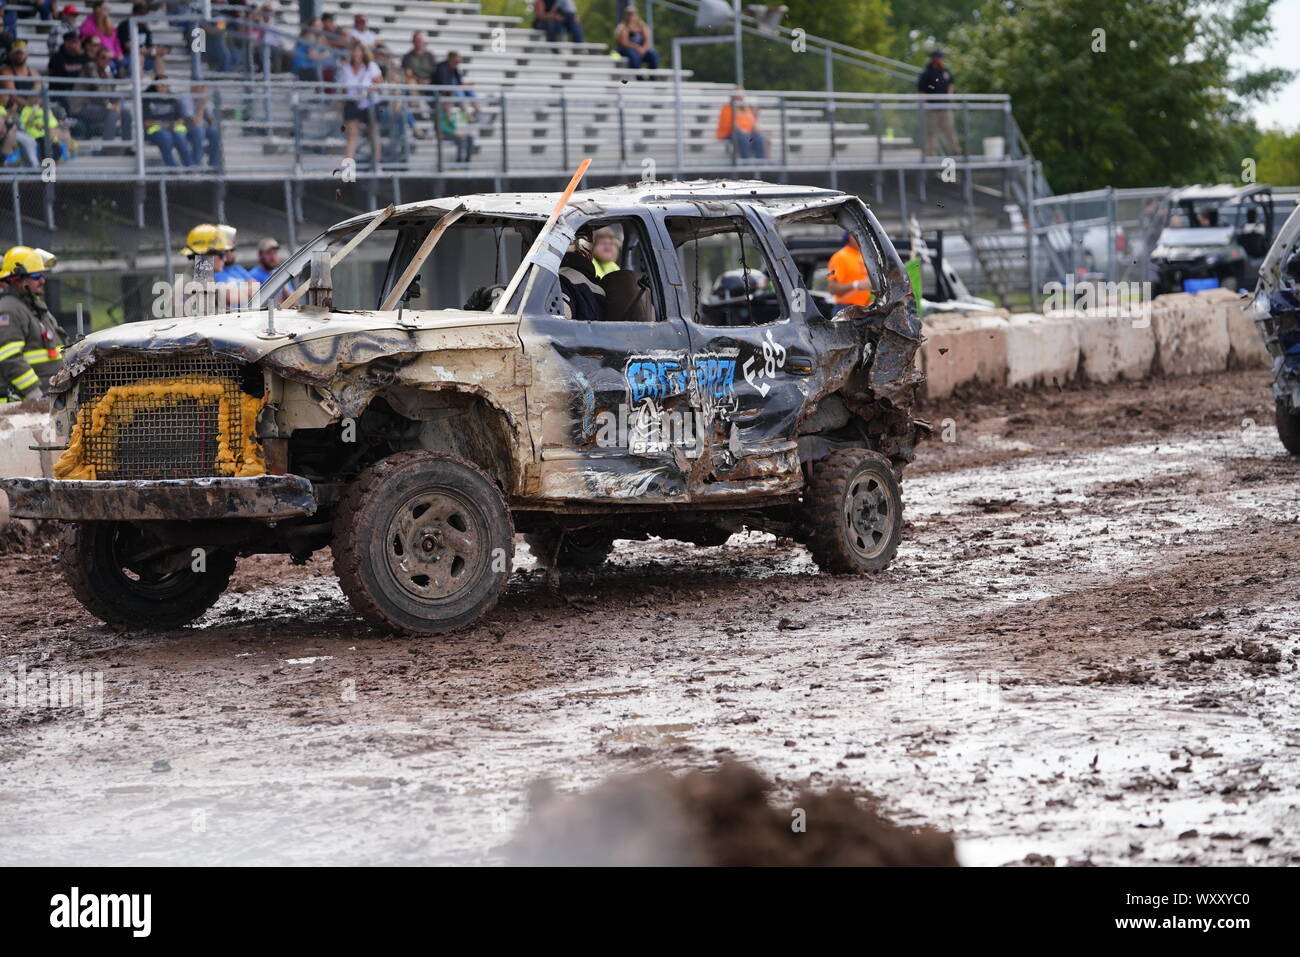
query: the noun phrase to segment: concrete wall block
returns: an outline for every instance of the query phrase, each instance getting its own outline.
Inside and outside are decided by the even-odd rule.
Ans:
[[[1080,356],[1079,332],[1074,321],[1069,318],[1048,317],[1031,313],[1021,313],[1012,315],[1007,325],[1007,383],[1011,386],[1061,385],[1076,378]]]
[[[1229,345],[1228,326],[1219,298],[1176,293],[1158,297],[1152,302],[1151,323],[1157,346],[1157,360],[1160,371],[1167,375],[1191,375],[1226,370],[1228,363]]]
[[[923,367],[927,377],[927,394],[932,398],[940,398],[951,394],[956,387],[973,382],[996,386],[1005,385],[1007,376],[1006,320],[998,316],[970,315],[954,317],[936,315],[926,319],[924,329],[926,340],[921,350]]]

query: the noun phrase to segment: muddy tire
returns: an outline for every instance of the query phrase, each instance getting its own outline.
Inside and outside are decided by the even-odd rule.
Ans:
[[[880,571],[888,565],[897,550],[902,528],[902,503],[899,483],[889,460],[878,453],[862,449],[846,449],[834,452],[816,464],[804,498],[805,529],[803,539],[819,568],[830,573],[858,573]]]
[[[1289,410],[1285,402],[1277,401],[1275,408],[1275,419],[1277,431],[1280,439],[1287,451],[1293,455],[1300,455],[1300,414]]]
[[[216,602],[229,583],[235,567],[235,554],[210,549],[204,557],[204,571],[194,572],[189,549],[165,566],[156,559],[141,561],[138,557],[154,549],[154,545],[134,524],[123,522],[74,523],[63,530],[61,544],[61,564],[64,576],[78,601],[99,619],[113,626],[162,630],[183,626],[198,618]]]
[[[363,472],[351,485],[338,505],[332,539],[334,570],[350,603],[366,620],[383,629],[410,635],[441,635],[469,625],[493,608],[508,583],[513,561],[513,521],[504,496],[487,474],[472,464],[447,453],[416,451],[390,456]]]
[[[564,530],[555,527],[526,534],[525,540],[535,558],[544,566],[567,570],[578,570],[594,568],[604,563],[613,550],[614,538],[612,533],[597,529]]]

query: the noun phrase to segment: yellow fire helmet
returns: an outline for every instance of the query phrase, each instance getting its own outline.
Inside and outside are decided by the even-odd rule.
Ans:
[[[39,274],[54,267],[56,258],[48,252],[26,246],[15,246],[6,251],[0,265],[0,279],[19,278],[32,274]]]
[[[205,255],[226,250],[231,248],[221,227],[209,223],[205,223],[192,227],[187,236],[186,244],[180,252],[185,255]]]

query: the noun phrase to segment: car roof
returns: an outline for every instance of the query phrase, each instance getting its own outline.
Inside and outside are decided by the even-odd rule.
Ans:
[[[1267,191],[1270,187],[1260,184],[1254,184],[1239,188],[1229,184],[1217,184],[1212,186],[1198,185],[1190,186],[1176,191],[1171,197],[1171,202],[1178,202],[1186,200],[1194,201],[1204,199],[1226,201],[1232,199],[1240,199],[1258,192]]]
[[[575,191],[568,206],[588,215],[612,215],[635,212],[646,205],[685,202],[740,202],[766,206],[779,215],[817,206],[848,195],[841,191],[816,187],[801,187],[769,183],[759,180],[701,179],[689,181],[646,181]],[[469,213],[539,219],[548,217],[563,193],[557,192],[500,192],[467,194],[419,201],[398,206],[393,215],[400,216],[426,211],[447,210],[463,204]],[[368,212],[339,223],[335,227],[355,224],[369,219],[374,212]]]

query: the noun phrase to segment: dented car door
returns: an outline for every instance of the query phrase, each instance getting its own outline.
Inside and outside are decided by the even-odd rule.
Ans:
[[[689,397],[688,336],[683,322],[657,305],[648,321],[584,321],[559,315],[558,301],[552,294],[545,312],[533,307],[520,320],[519,333],[528,367],[526,392],[538,472],[536,496],[544,500],[633,500],[644,504],[683,502],[686,496],[686,465],[679,424],[688,420]],[[655,263],[654,274],[663,269],[663,251],[655,248],[654,232],[640,225],[645,260]],[[658,303],[663,303],[661,284],[653,292]],[[659,275],[647,275],[649,282],[659,284]]]

